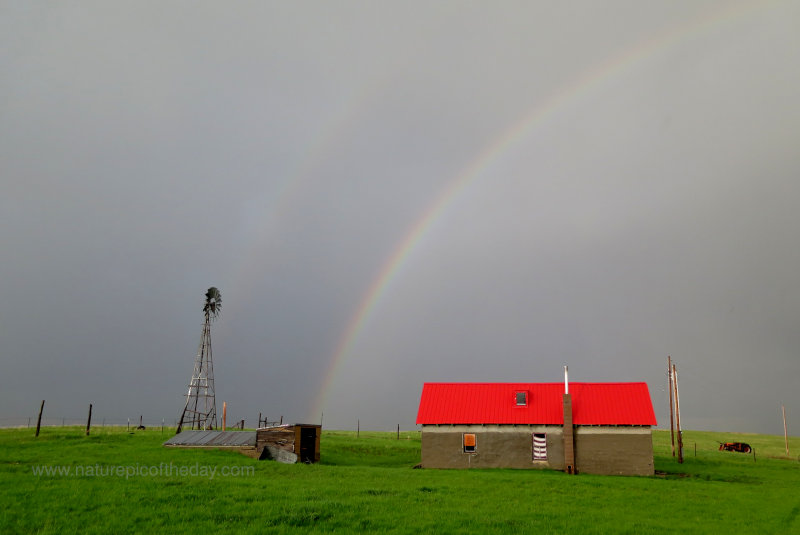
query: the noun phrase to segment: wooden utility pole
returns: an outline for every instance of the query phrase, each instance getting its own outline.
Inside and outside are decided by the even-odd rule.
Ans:
[[[92,404],[90,404],[89,407],[88,417],[87,421],[86,432],[85,431],[86,436],[89,436],[90,432],[91,421],[92,409]]]
[[[35,436],[38,437],[40,432],[41,418],[42,418],[43,408],[46,400],[42,400],[39,413],[38,415],[36,431]]]
[[[678,378],[676,365],[672,364],[673,372],[673,378],[675,390],[675,401],[676,423],[676,427],[678,439],[678,459],[679,463],[683,463],[683,450],[682,431],[680,421],[679,391],[678,384]]]
[[[789,456],[788,435],[787,431],[786,416],[785,406],[783,405],[782,404],[783,423],[784,427],[785,445],[785,449],[787,457]]]
[[[674,385],[673,380],[672,365],[671,360],[671,356],[668,356],[668,368],[669,390],[670,416],[671,451],[672,455],[675,458],[675,448],[674,425],[673,406],[674,408],[673,393]]]

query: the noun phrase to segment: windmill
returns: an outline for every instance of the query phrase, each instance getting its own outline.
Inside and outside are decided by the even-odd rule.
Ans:
[[[213,370],[212,351],[210,335],[210,327],[211,321],[217,318],[221,310],[221,295],[217,287],[210,287],[205,295],[205,304],[203,308],[205,320],[203,326],[202,335],[190,382],[185,405],[176,431],[180,433],[184,424],[193,429],[213,429],[217,427],[217,422]]]

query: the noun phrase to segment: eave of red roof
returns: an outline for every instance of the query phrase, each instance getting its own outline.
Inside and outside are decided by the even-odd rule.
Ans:
[[[416,424],[488,424],[563,425],[563,383],[424,383]],[[574,425],[624,425],[653,426],[657,424],[647,384],[643,382],[629,383],[571,383],[569,387],[572,400]],[[516,406],[516,392],[527,392],[527,406]]]

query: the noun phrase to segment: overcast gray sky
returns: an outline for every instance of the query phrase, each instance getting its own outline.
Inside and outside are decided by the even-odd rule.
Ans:
[[[800,5],[796,2],[641,1],[571,2],[27,2],[2,0],[0,4],[0,276],[0,426],[26,422],[45,398],[48,417],[83,418],[90,402],[99,420],[178,418],[200,338],[204,292],[212,284],[222,291],[222,315],[212,328],[218,406],[227,401],[229,416],[253,424],[259,412],[293,421],[323,422],[327,428],[412,429],[424,381],[561,381],[565,363],[573,381],[648,381],[660,426],[669,425],[665,390],[667,354],[679,365],[683,428],[782,434],[780,404],[785,403],[792,435],[800,430],[800,174]]]

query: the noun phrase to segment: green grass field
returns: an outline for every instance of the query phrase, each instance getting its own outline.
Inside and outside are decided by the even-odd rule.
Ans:
[[[269,461],[256,461],[234,452],[163,448],[160,443],[172,434],[149,429],[130,434],[123,428],[97,428],[86,438],[81,428],[45,428],[37,439],[32,429],[0,429],[0,533],[201,533],[210,532],[255,533],[356,532],[436,533],[527,532],[550,533],[609,533],[685,532],[698,533],[800,533],[800,438],[790,439],[791,458],[785,458],[783,437],[685,431],[685,462],[682,466],[670,457],[669,432],[654,431],[656,477],[568,476],[560,472],[525,470],[414,470],[419,460],[419,432],[381,433],[323,431],[321,446],[322,462],[316,465],[284,465]],[[757,455],[717,451],[718,441],[739,440],[753,444]],[[45,466],[71,473],[35,475],[33,471]]]

